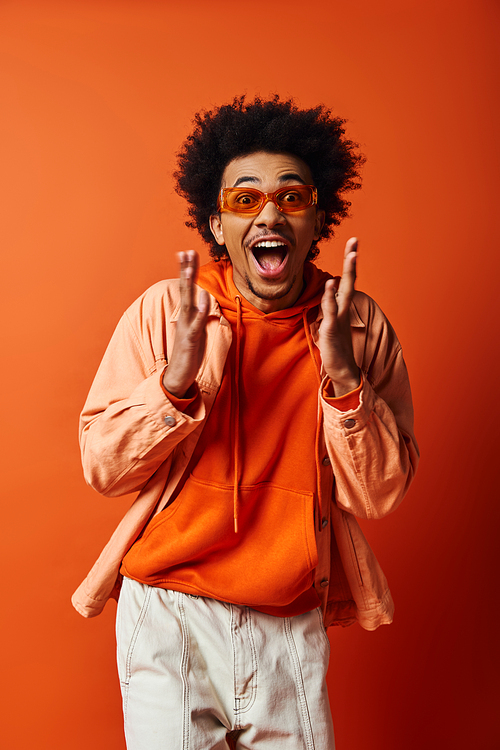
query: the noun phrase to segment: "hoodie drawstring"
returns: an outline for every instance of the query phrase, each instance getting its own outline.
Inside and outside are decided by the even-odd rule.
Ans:
[[[238,534],[239,488],[239,480],[240,468],[239,464],[240,450],[239,434],[240,430],[240,385],[242,318],[241,298],[237,295],[235,298],[237,311],[236,331],[235,376],[235,392],[234,425],[233,433],[234,437],[234,443],[233,464],[234,468],[233,485],[233,507],[234,531]],[[319,444],[321,425],[321,413],[318,409],[315,439],[315,459],[320,517],[319,522],[321,529],[322,510],[321,477],[319,451]],[[315,354],[314,346],[307,319],[308,308],[304,308],[302,317],[307,342],[310,354],[313,361],[318,382],[319,387],[322,381],[321,374]]]
[[[241,338],[242,315],[241,304],[241,298],[236,295],[237,319],[236,345],[235,382],[235,413],[234,446],[234,469],[233,492],[233,507],[234,529],[235,533],[238,533],[238,511],[239,489],[239,452],[240,410],[240,360]]]
[[[318,407],[315,441],[315,459],[317,483],[318,496],[319,516],[318,521],[320,531],[322,528],[323,509],[321,486],[321,475],[319,449],[319,445],[322,417],[321,409]],[[322,380],[321,374],[315,354],[314,348],[314,344],[307,319],[308,308],[304,308],[303,313],[303,323],[310,354],[315,366],[315,370],[318,382],[320,388]]]

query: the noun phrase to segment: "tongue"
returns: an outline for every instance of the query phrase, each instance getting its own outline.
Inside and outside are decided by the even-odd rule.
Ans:
[[[283,260],[283,252],[273,248],[267,248],[254,251],[255,256],[259,264],[264,270],[273,271],[277,269],[281,264]]]

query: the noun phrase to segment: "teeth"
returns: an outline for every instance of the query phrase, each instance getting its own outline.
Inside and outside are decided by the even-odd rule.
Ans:
[[[256,243],[255,247],[266,247],[264,248],[278,247],[285,246],[285,243],[277,241],[262,241],[257,243]]]

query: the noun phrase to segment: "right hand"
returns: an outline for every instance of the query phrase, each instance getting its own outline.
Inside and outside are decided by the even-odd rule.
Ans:
[[[198,298],[198,307],[193,303],[194,287],[199,261],[198,255],[194,250],[178,253],[180,265],[180,291],[181,309],[176,325],[176,334],[171,357],[163,378],[163,385],[168,392],[178,398],[182,398],[195,380],[203,359],[206,341],[206,324],[208,316],[209,302],[209,296],[206,290],[200,290]]]
[[[351,238],[347,242],[344,254],[343,276],[326,281],[325,290],[321,303],[323,319],[320,325],[318,343],[324,368],[332,383],[336,397],[341,396],[357,388],[360,382],[360,372],[354,357],[350,321],[350,308],[355,289],[356,269],[358,242],[356,238]]]

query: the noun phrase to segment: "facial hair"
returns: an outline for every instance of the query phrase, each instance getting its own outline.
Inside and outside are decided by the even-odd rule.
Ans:
[[[254,287],[248,275],[245,273],[245,277],[247,285],[250,290],[257,298],[269,301],[283,298],[288,294],[294,285],[297,275],[294,276],[289,285],[288,288],[274,292],[268,292],[268,293],[259,291]]]

